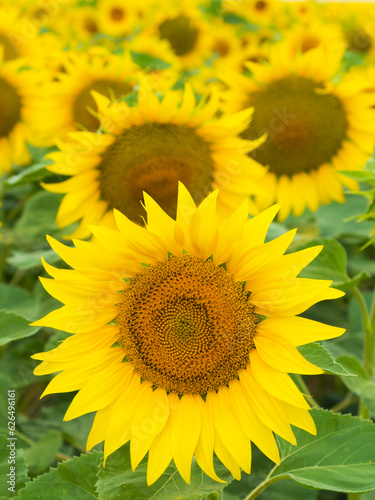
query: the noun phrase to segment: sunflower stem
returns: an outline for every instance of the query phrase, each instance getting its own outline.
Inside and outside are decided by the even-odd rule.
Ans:
[[[255,498],[268,487],[274,483],[280,480],[284,479],[288,479],[288,477],[284,476],[270,477],[274,469],[275,468],[273,468],[268,475],[265,480],[260,483],[257,487],[253,489],[250,493],[244,500],[252,500]]]
[[[348,500],[360,500],[361,496],[361,494],[359,493],[348,493],[347,496]]]
[[[207,496],[207,500],[222,500],[223,496],[223,493],[221,489],[220,491],[214,492]]]
[[[310,392],[303,378],[300,374],[294,374],[294,378],[301,391],[302,391],[308,403],[313,407],[320,408],[320,406],[314,399],[310,393]]]
[[[364,341],[363,362],[364,368],[370,379],[374,375],[375,354],[375,291],[374,291],[370,314],[369,312],[364,297],[357,287],[353,289],[354,295],[358,301],[361,311],[364,330]],[[359,412],[359,416],[365,419],[369,418],[370,414],[364,402],[363,398],[360,398]]]

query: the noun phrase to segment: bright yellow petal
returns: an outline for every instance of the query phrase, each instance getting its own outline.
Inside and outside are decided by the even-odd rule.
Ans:
[[[306,409],[311,408],[300,392],[298,388],[291,379],[287,373],[275,369],[271,366],[263,361],[257,350],[253,349],[250,354],[250,362],[253,374],[258,383],[265,390],[274,396],[295,406]]]
[[[245,472],[250,473],[251,463],[251,449],[250,442],[243,433],[239,425],[232,412],[230,402],[230,395],[227,387],[220,387],[218,393],[208,392],[206,402],[211,408],[214,415],[215,427],[215,431],[219,436],[225,447],[237,463]]]
[[[247,399],[241,383],[239,380],[232,380],[229,384],[230,399],[233,412],[241,427],[244,433],[249,440],[254,442],[257,447],[269,458],[278,464],[280,460],[279,451],[274,436],[271,430],[257,417]]]
[[[171,447],[173,459],[178,470],[185,481],[190,485],[191,464],[194,451],[198,441],[201,430],[201,418],[200,411],[193,395],[186,394],[181,397],[177,408],[173,413],[170,425],[171,439]]]
[[[299,353],[297,349],[284,338],[276,333],[266,332],[268,333],[262,332],[262,335],[259,334],[254,337],[254,341],[257,351],[264,362],[277,370],[289,373],[312,374],[322,374],[324,371],[309,362]]]
[[[345,329],[332,326],[308,319],[296,316],[294,317],[279,317],[275,316],[266,319],[257,326],[257,330],[261,336],[276,332],[283,337],[294,346],[302,345],[321,340],[324,340],[337,337],[341,335],[345,332]]]

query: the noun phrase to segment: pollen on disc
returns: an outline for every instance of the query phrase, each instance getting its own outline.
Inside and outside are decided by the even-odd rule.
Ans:
[[[120,329],[120,343],[125,349],[127,358],[143,378],[153,383],[154,387],[161,387],[179,394],[204,394],[210,391],[214,391],[237,377],[239,370],[248,364],[250,350],[254,347],[253,338],[258,318],[241,283],[235,282],[230,274],[223,268],[214,266],[211,260],[204,261],[188,255],[180,257],[172,257],[166,262],[161,262],[154,266],[147,267],[132,280],[123,292],[116,321]]]

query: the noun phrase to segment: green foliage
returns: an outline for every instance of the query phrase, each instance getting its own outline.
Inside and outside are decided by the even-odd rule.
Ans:
[[[15,467],[16,474],[15,475],[15,483],[14,489],[16,493],[21,488],[22,488],[28,480],[27,471],[23,450],[18,449],[17,440],[15,439],[8,439],[8,436],[0,435],[0,476],[2,479],[0,483],[0,498],[10,498],[16,495],[12,491],[7,489],[12,487],[12,484],[7,482],[13,479],[7,475],[12,473],[10,467]],[[11,454],[12,443],[15,443],[16,450],[15,463],[12,462],[13,457]]]
[[[62,443],[62,436],[60,432],[52,430],[43,435],[40,439],[24,452],[26,462],[31,473],[38,474],[44,471],[51,463],[55,458],[56,453],[60,450]]]
[[[53,161],[45,159],[28,167],[16,174],[9,177],[5,182],[5,186],[9,188],[18,186],[29,183],[35,181],[41,181],[52,174],[45,168]]]
[[[24,209],[22,214],[15,226],[15,237],[21,241],[27,242],[40,241],[44,242],[46,234],[55,236],[58,232],[58,228],[55,221],[58,208],[63,197],[46,191],[41,191],[32,195],[25,203]]]
[[[332,238],[322,238],[312,240],[308,243],[298,248],[298,250],[318,245],[323,245],[323,248],[319,255],[300,273],[299,277],[314,279],[324,279],[329,276],[332,281],[332,286],[343,290],[351,289],[357,286],[363,280],[372,276],[366,271],[362,271],[352,278],[347,275],[347,255],[344,246],[339,242]]]
[[[366,210],[367,204],[366,200],[361,195],[347,195],[346,200],[344,204],[333,202],[327,205],[322,205],[316,213],[316,218],[322,237],[331,237],[339,239],[348,243],[354,243],[367,240],[370,232],[372,228],[372,224],[366,221],[359,223],[352,217],[362,213]]]
[[[63,500],[90,500],[98,498],[96,492],[95,487],[97,468],[102,458],[102,453],[94,452],[79,457],[75,457],[65,462],[60,463],[56,469],[52,469],[47,473],[27,483],[25,488],[20,491],[18,497],[24,500],[46,499]]]
[[[11,312],[7,312],[6,310],[0,310],[0,330],[2,333],[0,337],[0,346],[7,344],[15,340],[24,338],[35,334],[40,328],[36,326],[32,327],[29,326],[30,321],[25,318],[24,317]]]
[[[191,500],[199,500],[212,493],[223,489],[225,484],[216,482],[207,476],[199,467],[193,459],[190,486],[183,480],[175,467],[171,464],[156,482],[148,487],[146,481],[147,459],[143,459],[141,463],[133,473],[131,468],[129,448],[128,443],[110,456],[107,461],[105,467],[100,469],[97,487],[99,495],[99,500],[105,500],[109,498],[113,500],[121,500],[125,498],[141,500],[148,500],[152,498],[156,500],[178,499]],[[234,480],[229,472],[219,461],[215,460],[215,469],[219,477],[228,482]]]
[[[299,352],[309,361],[313,364],[319,367],[329,374],[344,376],[351,376],[354,374],[352,372],[346,369],[338,362],[331,355],[328,350],[321,345],[316,343],[312,343],[305,345],[298,347]]]
[[[356,374],[356,376],[349,379],[343,379],[344,384],[354,393],[362,398],[372,417],[375,418],[375,381],[371,379],[359,360],[353,356],[348,356],[343,355],[336,359],[348,370],[352,373]]]
[[[14,285],[6,284],[0,284],[0,303],[2,307],[9,312],[15,313],[20,315],[30,320],[37,319],[35,316],[35,309],[36,303],[35,299],[32,294],[28,291],[22,288],[18,287]]]
[[[280,438],[278,440],[281,452],[281,462],[272,471],[268,477],[270,481],[290,478],[305,486],[335,491],[352,492],[364,492],[375,488],[375,458],[374,454],[375,444],[375,426],[371,422],[347,415],[335,414],[325,410],[312,409],[311,413],[317,427],[317,437],[313,436],[302,430],[296,429],[295,435],[299,446],[295,447]]]
[[[162,70],[170,67],[170,64],[160,59],[147,54],[131,51],[131,56],[134,62],[135,63],[142,68],[148,70]]]

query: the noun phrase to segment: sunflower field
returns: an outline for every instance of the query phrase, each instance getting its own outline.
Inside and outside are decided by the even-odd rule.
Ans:
[[[4,0],[0,1],[0,447],[0,500],[346,500],[375,500],[375,3],[259,0]]]

